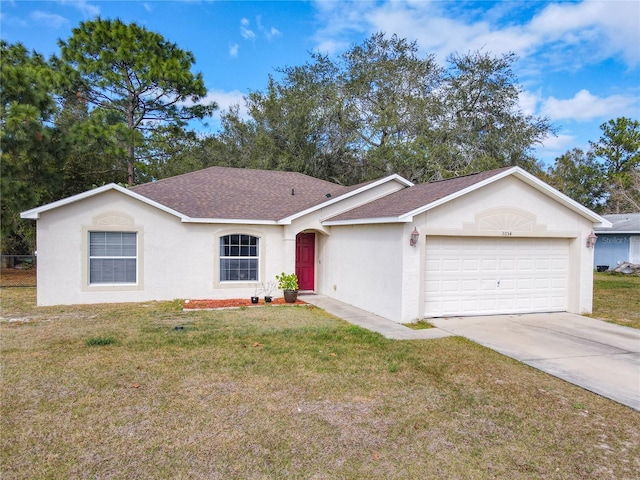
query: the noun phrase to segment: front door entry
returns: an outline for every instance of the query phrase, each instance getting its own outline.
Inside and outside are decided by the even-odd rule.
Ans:
[[[298,282],[299,290],[315,290],[315,233],[303,233],[298,234],[296,237],[296,274],[298,278]]]

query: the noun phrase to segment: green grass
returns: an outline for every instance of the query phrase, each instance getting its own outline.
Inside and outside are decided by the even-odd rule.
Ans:
[[[92,337],[87,340],[86,343],[87,346],[102,346],[111,345],[117,343],[116,339],[112,337],[96,336],[98,337]]]
[[[417,320],[419,321],[403,324],[406,326],[412,329],[417,330],[434,328],[432,324],[431,325],[428,321],[422,320]]]
[[[392,341],[332,317],[317,308],[298,307],[192,312],[183,312],[175,302],[54,307],[34,307],[34,289],[3,289],[1,324],[0,478],[5,479],[60,478],[186,478],[263,479],[280,478],[403,479],[407,478],[612,479],[634,478],[640,466],[640,414],[458,337],[424,341]],[[88,346],[87,338],[112,338],[118,341],[105,347]]]
[[[640,276],[614,273],[602,272],[604,273],[594,273],[594,296],[592,317],[635,328],[640,328]]]

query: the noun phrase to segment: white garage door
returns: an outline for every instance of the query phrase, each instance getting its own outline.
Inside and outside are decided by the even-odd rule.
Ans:
[[[427,236],[426,245],[425,300],[425,317],[432,317],[566,311],[567,304],[569,239],[530,238],[444,237]]]

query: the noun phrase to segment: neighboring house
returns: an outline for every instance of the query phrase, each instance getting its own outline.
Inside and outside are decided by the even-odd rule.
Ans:
[[[627,262],[634,264],[640,264],[640,213],[631,213],[629,214],[616,214],[604,215],[602,216],[612,224],[611,229],[596,228],[595,232],[598,236],[595,247],[595,258],[594,263],[596,266],[605,267],[612,269],[618,265]]]
[[[584,313],[592,311],[593,251],[587,240],[595,226],[610,226],[609,222],[516,166],[416,186],[396,174],[357,186],[345,187],[297,173],[214,167],[126,189],[112,184],[21,213],[23,218],[37,220],[38,272],[38,305],[117,302],[197,298],[205,299],[250,297],[261,282],[271,281],[279,272],[297,272],[301,289],[325,295],[398,322],[407,322],[426,317],[561,311]]]

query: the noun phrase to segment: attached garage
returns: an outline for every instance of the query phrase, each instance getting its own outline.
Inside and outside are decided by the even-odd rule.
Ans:
[[[501,314],[567,311],[569,274],[569,240],[564,238],[454,237],[446,236],[426,236],[424,309],[425,317]]]
[[[609,227],[609,222],[518,167],[503,169],[412,186],[325,220],[323,224],[331,228],[331,250],[346,251],[346,239],[357,242],[357,248],[349,250],[349,271],[369,273],[351,277],[347,283],[342,272],[346,263],[329,260],[325,264],[327,283],[322,290],[343,301],[401,323],[423,318],[555,312],[590,313],[592,304],[593,270],[593,230],[595,226]]]

